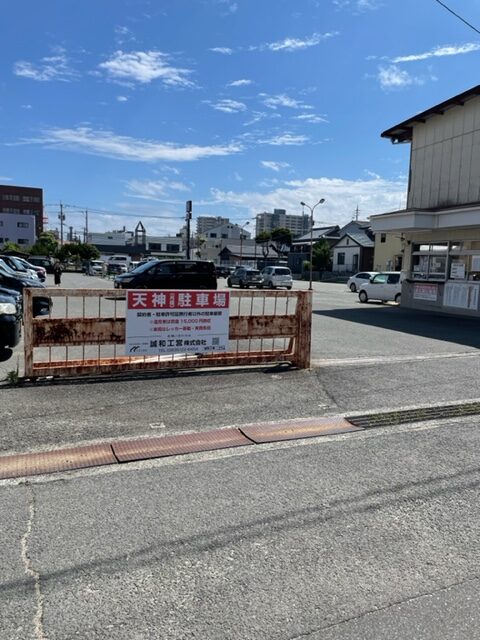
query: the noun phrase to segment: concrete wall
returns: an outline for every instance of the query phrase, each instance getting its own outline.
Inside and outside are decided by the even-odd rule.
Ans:
[[[425,123],[414,124],[411,154],[410,177],[410,187],[408,195],[407,208],[428,208],[458,205],[480,201],[480,96],[467,101],[464,106],[459,105],[445,111],[443,115],[439,114],[427,119]]]

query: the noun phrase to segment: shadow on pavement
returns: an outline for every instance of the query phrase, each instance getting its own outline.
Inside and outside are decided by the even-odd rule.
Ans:
[[[381,304],[373,306],[360,306],[356,308],[325,310],[315,310],[312,314],[371,326],[437,340],[465,345],[471,347],[480,348],[480,325],[478,319],[449,316],[405,309],[394,306]]]

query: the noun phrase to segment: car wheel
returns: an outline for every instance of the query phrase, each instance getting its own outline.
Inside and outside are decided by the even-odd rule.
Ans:
[[[240,280],[239,283],[239,288],[243,289],[244,287],[245,289],[245,286],[242,280]]]
[[[362,291],[359,292],[359,301],[363,303],[369,302],[368,301],[368,296],[366,292],[362,290]]]
[[[286,288],[287,290],[291,290],[293,288],[291,286],[287,286]]]
[[[401,300],[401,294],[397,294],[394,299],[397,304],[400,304]]]
[[[357,289],[355,283],[351,283],[350,288],[351,292],[355,293]]]
[[[227,285],[228,287],[232,287],[232,284],[230,278],[227,278]]]

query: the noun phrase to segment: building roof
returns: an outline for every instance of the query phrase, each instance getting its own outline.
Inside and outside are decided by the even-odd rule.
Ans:
[[[259,245],[256,247],[249,246],[244,243],[242,247],[240,247],[240,244],[231,244],[229,243],[224,246],[219,253],[219,255],[229,253],[234,256],[238,256],[242,255],[242,258],[259,258],[263,257],[262,249]]]
[[[392,143],[410,142],[412,140],[413,126],[418,123],[423,123],[429,118],[436,115],[442,115],[449,109],[458,106],[463,106],[465,102],[480,95],[480,85],[476,85],[470,89],[430,108],[384,131],[380,136],[391,139]]]
[[[369,248],[369,247],[373,248],[375,245],[374,241],[365,233],[361,231],[351,232],[343,234],[336,244],[335,243],[334,248],[339,244],[340,244],[345,237],[349,237],[351,239],[360,246],[364,248]]]
[[[339,229],[338,225],[333,225],[329,227],[313,228],[312,232],[313,240],[316,241],[326,236],[333,237],[339,237],[338,233]],[[293,244],[302,244],[309,243],[311,235],[309,232],[294,240],[293,239]]]

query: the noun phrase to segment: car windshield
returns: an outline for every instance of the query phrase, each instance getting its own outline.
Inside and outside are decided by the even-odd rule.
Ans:
[[[19,270],[24,271],[26,270],[25,265],[18,259],[14,257],[11,257],[11,259],[14,264]]]
[[[276,268],[274,274],[277,275],[285,276],[286,275],[290,275],[290,269],[286,268]]]
[[[257,270],[251,269],[247,270],[246,271],[247,275],[255,276],[260,274],[261,273]]]

